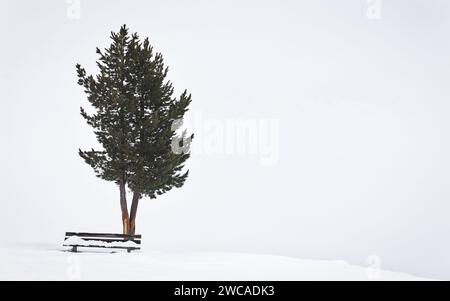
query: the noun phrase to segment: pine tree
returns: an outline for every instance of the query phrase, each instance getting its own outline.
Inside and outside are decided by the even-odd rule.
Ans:
[[[177,135],[181,120],[186,112],[191,101],[191,95],[184,91],[179,98],[173,97],[174,90],[171,82],[166,80],[168,68],[164,66],[162,54],[154,53],[147,37],[143,42],[136,33],[129,35],[127,27],[123,25],[118,33],[111,32],[112,45],[102,51],[97,48],[99,74],[95,76],[87,76],[84,68],[77,64],[78,84],[84,87],[88,100],[95,112],[90,115],[81,107],[81,115],[94,130],[96,137],[102,148],[101,150],[79,151],[79,155],[93,168],[97,176],[105,180],[115,182],[119,187],[123,229],[124,234],[134,234],[138,202],[143,197],[155,198],[175,187],[182,187],[188,175],[188,171],[183,172],[185,162],[189,157],[189,147],[193,134],[189,138],[184,130],[181,136]],[[133,193],[132,203],[129,215],[126,194],[127,186]],[[173,151],[179,149],[183,151]]]

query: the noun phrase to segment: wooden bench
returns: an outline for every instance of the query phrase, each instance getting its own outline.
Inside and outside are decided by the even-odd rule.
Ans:
[[[65,232],[65,239],[63,245],[64,246],[72,247],[72,252],[76,252],[79,247],[103,248],[120,249],[126,249],[128,253],[134,250],[140,250],[141,239],[141,235],[127,235],[119,234],[103,233]]]

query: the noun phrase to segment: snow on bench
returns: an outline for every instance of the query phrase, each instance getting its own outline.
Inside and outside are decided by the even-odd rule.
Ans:
[[[65,232],[65,239],[63,245],[64,246],[72,247],[72,252],[77,252],[78,247],[106,248],[125,249],[129,252],[133,250],[139,250],[141,242],[141,235],[125,235],[121,234],[101,233]]]

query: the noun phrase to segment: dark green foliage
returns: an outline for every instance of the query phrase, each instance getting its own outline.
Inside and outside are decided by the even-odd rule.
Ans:
[[[177,126],[175,120],[182,119],[191,101],[191,95],[184,91],[178,100],[173,95],[173,86],[166,78],[168,69],[164,66],[162,54],[154,52],[147,38],[141,42],[137,34],[129,35],[125,24],[118,33],[111,33],[112,44],[103,51],[96,49],[100,57],[97,63],[100,73],[95,76],[87,76],[85,70],[77,64],[78,84],[84,87],[89,102],[96,111],[91,116],[81,107],[81,114],[94,131],[95,135],[102,146],[102,150],[79,151],[79,155],[93,168],[98,176],[105,180],[119,182],[124,181],[132,191],[153,198],[175,187],[181,187],[186,179],[189,172],[183,172],[184,163],[189,157],[189,152],[177,153],[172,151],[172,144],[181,138],[176,135]],[[188,149],[189,140],[184,132],[181,141]]]

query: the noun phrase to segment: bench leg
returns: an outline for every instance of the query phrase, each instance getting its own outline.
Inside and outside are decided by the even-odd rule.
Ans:
[[[73,246],[72,248],[72,252],[77,252],[77,246]]]
[[[127,249],[127,253],[131,253],[131,249]]]

